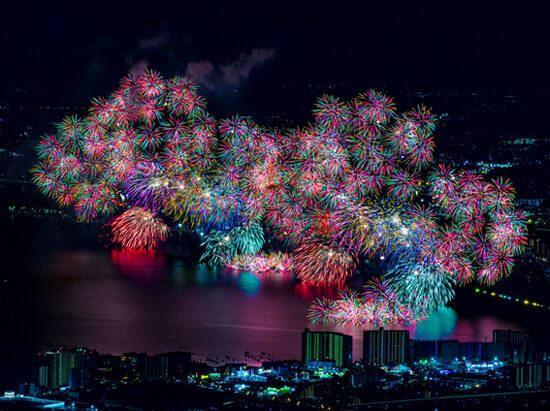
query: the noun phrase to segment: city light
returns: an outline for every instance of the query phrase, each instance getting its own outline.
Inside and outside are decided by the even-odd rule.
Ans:
[[[543,304],[533,301],[529,299],[521,299],[520,297],[516,297],[500,293],[498,294],[494,291],[488,291],[477,287],[473,290],[475,294],[484,294],[493,297],[522,304],[522,305],[540,308],[546,308],[550,309],[550,305]]]

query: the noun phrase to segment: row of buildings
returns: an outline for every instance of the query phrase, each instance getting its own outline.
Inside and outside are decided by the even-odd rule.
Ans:
[[[382,328],[363,332],[363,361],[352,362],[353,341],[351,336],[341,333],[304,330],[302,334],[302,360],[270,361],[254,366],[244,363],[234,363],[213,367],[194,361],[191,353],[177,352],[149,355],[142,353],[127,353],[120,355],[103,354],[83,348],[67,349],[63,347],[39,354],[34,370],[34,378],[20,383],[17,389],[5,394],[18,400],[31,398],[61,400],[66,404],[74,402],[104,407],[140,404],[154,392],[157,398],[179,401],[182,391],[201,398],[206,402],[215,397],[219,403],[247,404],[253,400],[260,407],[275,403],[301,407],[309,403],[312,407],[329,404],[336,409],[343,404],[359,404],[365,401],[381,401],[398,398],[427,398],[459,394],[475,394],[505,392],[512,390],[538,390],[550,387],[550,363],[528,333],[509,330],[494,330],[492,343],[462,343],[455,340],[439,341],[422,341],[410,339],[408,330],[386,330]]]
[[[150,356],[143,353],[129,353],[118,356],[100,354],[94,351],[83,348],[69,349],[60,346],[57,350],[39,353],[37,363],[33,370],[33,380],[37,388],[54,390],[64,387],[75,390],[92,386],[95,382],[110,381],[114,379],[130,383],[138,381],[154,381],[158,380],[171,381],[180,381],[186,378],[192,363],[192,354],[187,352],[171,352]]]
[[[185,381],[192,370],[197,371],[199,364],[192,361],[192,354],[185,352],[170,352],[151,356],[141,353],[129,353],[118,356],[102,354],[84,348],[68,349],[61,347],[56,350],[39,354],[34,371],[33,381],[37,388],[55,390],[65,386],[75,390],[97,384],[107,384],[111,381],[130,383],[161,380],[169,382],[178,382]],[[526,365],[539,363],[547,359],[546,354],[526,332],[507,330],[494,330],[492,342],[461,342],[454,340],[422,341],[410,339],[408,330],[389,330],[381,329],[364,331],[363,338],[363,365],[375,367],[405,365],[427,361],[436,362],[440,364],[453,363],[494,363]],[[302,363],[331,367],[352,369],[353,340],[351,336],[334,332],[317,332],[305,329],[302,334]],[[537,369],[533,371],[529,368],[520,372],[540,374],[541,370]]]
[[[447,374],[460,379],[460,383],[464,386],[464,381],[475,380],[478,387],[481,380],[477,380],[479,374],[490,374],[490,378],[508,381],[511,386],[521,389],[539,387],[543,384],[550,384],[550,354],[527,333],[520,331],[494,329],[492,342],[460,342],[456,340],[441,340],[423,341],[410,339],[408,330],[387,330],[381,329],[364,331],[363,338],[363,367],[370,367],[373,381],[377,378],[377,369],[383,369],[391,373],[402,374],[415,369],[415,375],[420,368],[425,376],[434,374],[431,378],[440,379],[442,374],[446,375],[446,380],[452,379]],[[352,337],[341,333],[327,332],[313,332],[306,328],[302,334],[302,361],[307,364],[321,362],[330,363],[338,367],[352,368]],[[362,370],[358,375],[356,371],[350,375],[362,384],[370,378]]]
[[[540,350],[533,338],[527,332],[494,329],[492,342],[461,342],[454,340],[423,341],[410,339],[408,330],[388,330],[381,329],[364,331],[363,338],[363,362],[368,365],[378,366],[392,364],[403,364],[425,360],[435,360],[440,362],[465,361],[473,362],[486,361],[492,361],[496,358],[508,363],[532,363],[546,358],[546,353]],[[329,332],[314,332],[306,328],[302,334],[302,358],[303,362],[318,361],[332,361],[336,367],[349,367],[352,363],[352,337],[341,333]]]

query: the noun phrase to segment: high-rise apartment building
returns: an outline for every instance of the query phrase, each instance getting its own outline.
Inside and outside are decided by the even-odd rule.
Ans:
[[[382,327],[377,330],[364,331],[363,344],[363,360],[366,364],[373,365],[380,365],[392,363],[397,364],[405,363],[408,359],[409,345],[409,334],[408,330],[384,330]]]
[[[302,334],[302,361],[306,362],[315,361],[333,361],[335,366],[340,367],[350,366],[352,362],[352,337],[341,333],[329,332],[313,332],[306,328]]]

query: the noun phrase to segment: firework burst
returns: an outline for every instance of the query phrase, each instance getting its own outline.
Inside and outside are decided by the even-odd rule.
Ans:
[[[131,249],[141,249],[148,250],[155,249],[159,243],[166,240],[169,234],[169,228],[161,219],[157,217],[149,210],[139,207],[132,207],[114,219],[110,224],[113,235],[113,242],[121,247]]]

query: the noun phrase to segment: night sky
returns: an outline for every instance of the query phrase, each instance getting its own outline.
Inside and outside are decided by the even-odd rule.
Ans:
[[[433,90],[479,89],[503,92],[545,92],[549,90],[547,53],[549,7],[543,2],[488,3],[467,5],[463,2],[406,2],[388,1],[366,2],[218,2],[179,2],[180,6],[151,1],[147,3],[83,2],[58,3],[52,2],[7,2],[0,16],[0,34],[2,53],[0,90],[39,88],[51,102],[86,103],[91,96],[107,94],[116,87],[118,79],[131,70],[141,70],[147,66],[166,74],[187,73],[204,86],[201,92],[222,111],[251,110],[257,112],[283,112],[292,90],[306,87],[310,83],[354,84],[354,90],[375,87]]]

